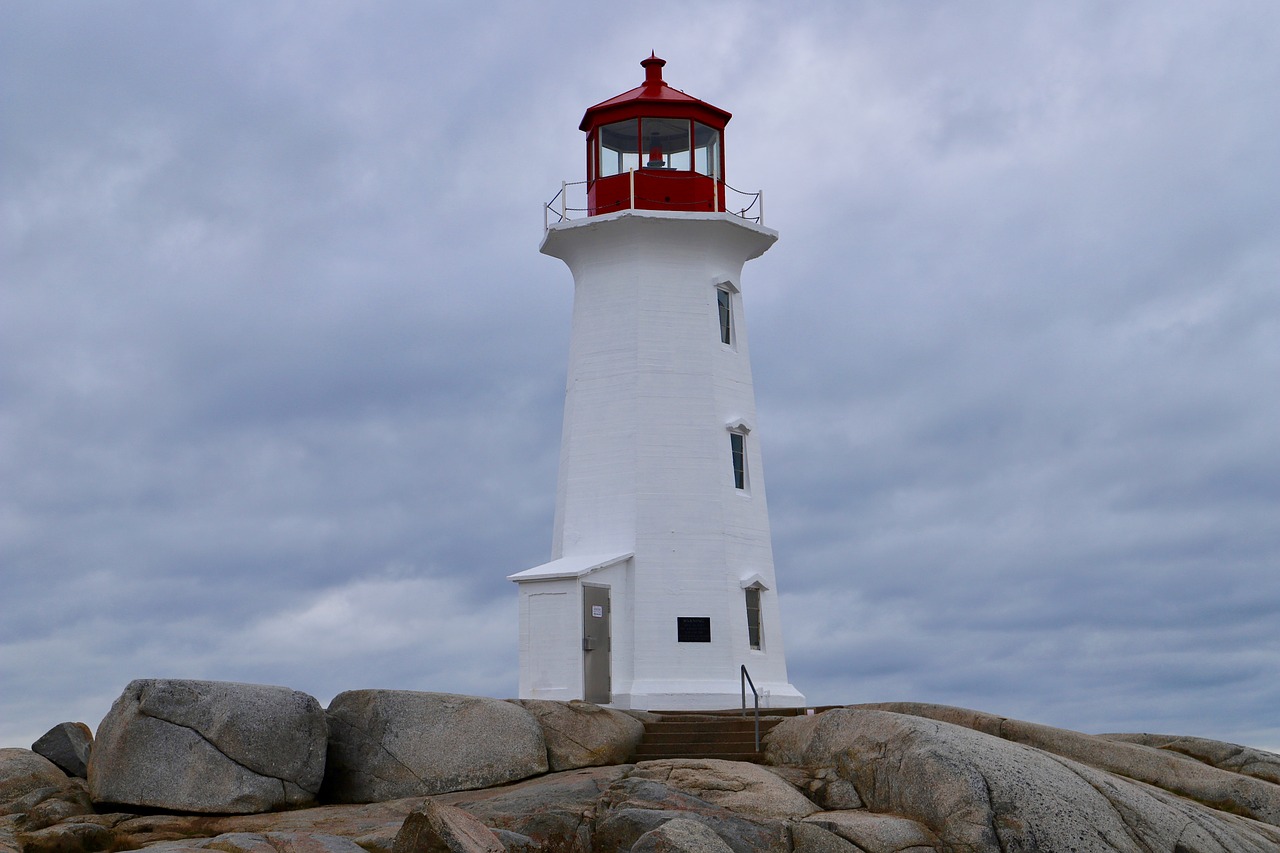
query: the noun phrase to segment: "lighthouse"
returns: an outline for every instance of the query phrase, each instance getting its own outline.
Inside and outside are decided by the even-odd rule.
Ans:
[[[573,218],[560,195],[558,219],[545,230],[540,252],[565,262],[573,276],[574,298],[551,562],[510,576],[519,589],[519,696],[524,698],[586,701],[629,709],[702,710],[736,707],[741,699],[743,667],[767,707],[802,707],[805,697],[788,682],[744,312],[743,266],[775,243],[778,234],[763,225],[757,195],[746,210],[726,211],[725,136],[730,113],[688,95],[663,81],[664,59],[645,59],[643,85],[587,109],[579,127],[586,135],[585,207]]]

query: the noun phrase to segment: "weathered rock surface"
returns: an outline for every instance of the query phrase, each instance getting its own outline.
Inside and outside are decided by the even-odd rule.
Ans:
[[[425,853],[448,851],[591,853],[598,850],[818,853],[1280,853],[1280,826],[1272,824],[1280,756],[1216,741],[1155,735],[1091,736],[958,708],[910,703],[850,708],[784,721],[765,738],[771,767],[708,759],[683,759],[584,767],[542,775],[550,762],[600,761],[617,733],[630,738],[628,722],[614,731],[614,715],[556,703],[520,703],[436,694],[360,691],[337,698],[329,711],[349,775],[380,801],[258,813],[131,813],[108,801],[90,802],[87,785],[28,750],[0,750],[0,853],[88,853],[145,848],[156,853]],[[221,694],[239,686],[200,682],[134,682],[164,688],[120,703],[136,709],[124,736],[104,722],[90,761],[91,779],[105,768],[97,753],[113,739],[156,762],[178,790],[205,782],[187,750],[259,750],[267,733],[215,709],[246,706]],[[382,800],[392,792],[461,783],[471,788]],[[215,773],[209,777],[216,791],[237,783]],[[530,778],[510,782],[513,767]]]
[[[89,790],[94,802],[203,813],[255,813],[313,803],[323,777],[327,730],[323,712],[314,698],[284,687],[189,680],[137,680],[128,685],[100,725],[88,765]]]
[[[327,713],[330,732],[327,769],[323,797],[330,802],[358,803],[483,788],[548,772],[547,751],[541,727],[525,708],[507,701],[440,693],[380,690],[346,691],[333,699]]]
[[[945,846],[962,851],[1071,850],[1081,853],[1150,853],[1153,849],[1192,853],[1274,853],[1280,849],[1280,829],[1206,806],[1054,754],[937,720],[877,710],[843,709],[783,722],[767,738],[770,761],[834,770],[852,782],[870,811],[905,818],[923,825]]]
[[[37,740],[31,747],[33,751],[47,758],[69,775],[81,778],[87,778],[87,766],[93,739],[92,730],[83,722],[64,722],[52,728]]]
[[[631,853],[732,853],[732,848],[703,823],[682,818],[673,818],[640,836],[630,849]]]
[[[630,774],[630,778],[655,781],[741,815],[781,820],[804,817],[818,811],[819,807],[809,800],[792,785],[770,769],[753,764],[715,759],[678,759],[640,762]]]
[[[879,709],[957,724],[1070,759],[1092,767],[1155,786],[1211,807],[1280,826],[1280,786],[1263,780],[1188,759],[1184,755],[1143,745],[952,707],[919,703],[880,703],[854,707]],[[1272,762],[1255,762],[1255,766],[1267,766]],[[1280,767],[1279,756],[1274,766]]]
[[[2,748],[0,752],[0,814],[8,814],[26,811],[29,806],[25,801],[31,794],[47,789],[62,789],[69,784],[67,775],[48,759],[29,750],[17,748]]]
[[[621,765],[630,759],[644,734],[644,724],[632,715],[581,701],[561,702],[541,700],[512,700],[532,714],[541,728],[546,742],[549,770],[558,771],[591,766]]]
[[[789,828],[787,822],[764,818],[750,818],[650,779],[626,776],[620,779],[611,786],[597,805],[597,820],[591,838],[596,850],[628,850],[646,833],[677,817],[698,822],[710,829],[736,853],[751,853],[755,851],[791,852]]]
[[[0,853],[17,853],[20,847],[19,838],[25,833],[41,829],[71,816],[92,811],[84,780],[70,777],[46,758],[26,749],[0,748]]]
[[[892,815],[879,814],[860,809],[823,812],[806,818],[807,822],[825,829],[867,851],[891,851],[895,853],[929,853],[933,851],[943,849],[937,836],[921,823],[905,818]]]
[[[791,825],[791,838],[793,846],[793,853],[866,853],[866,851],[855,846],[850,842],[812,822],[807,821]]]
[[[1196,737],[1153,734],[1105,734],[1097,736],[1106,740],[1128,742],[1159,749],[1190,758],[1213,767],[1229,771],[1280,785],[1280,755],[1231,743]]]
[[[530,839],[541,849],[558,850],[590,850],[594,827],[603,797],[632,769],[631,764],[560,772],[498,788],[441,795],[435,800],[460,807],[478,818],[488,827]]]
[[[307,834],[284,832],[268,832],[264,833],[227,833],[212,838],[181,841],[160,842],[147,849],[167,853],[190,850],[208,851],[213,850],[222,853],[364,853],[363,848],[347,838],[319,833]]]
[[[505,848],[501,840],[475,817],[457,808],[427,800],[422,807],[410,813],[394,842],[393,853],[504,853]]]
[[[24,853],[65,853],[152,848],[158,845],[191,846],[208,839],[237,835],[262,835],[287,834],[298,837],[311,836],[346,838],[368,852],[391,853],[394,840],[408,815],[423,804],[426,798],[412,798],[384,803],[318,807],[281,812],[224,816],[177,814],[138,815],[127,813],[111,813],[76,817],[24,837]]]

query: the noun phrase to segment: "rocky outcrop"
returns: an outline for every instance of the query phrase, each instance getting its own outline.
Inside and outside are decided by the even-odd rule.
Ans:
[[[879,710],[842,709],[783,722],[767,737],[770,761],[831,770],[852,782],[869,811],[912,820],[937,837],[940,848],[973,851],[1036,850],[1074,850],[1083,853],[1148,853],[1154,849],[1192,853],[1273,853],[1280,848],[1280,828],[1221,811],[1054,753],[939,720]],[[850,831],[830,822],[824,825],[862,847]]]
[[[330,735],[324,797],[331,802],[360,803],[487,787],[548,772],[547,751],[541,728],[530,713],[518,705],[499,700],[440,693],[380,690],[362,690],[340,693],[331,703],[327,713]]]
[[[623,712],[580,701],[561,702],[542,700],[512,700],[531,713],[541,727],[546,744],[549,769],[555,771],[625,763],[630,759],[644,734],[644,724],[635,717]]]
[[[215,851],[222,853],[481,853],[549,851],[584,853],[595,850],[814,853],[1105,853],[1280,853],[1280,821],[1273,809],[1280,756],[1205,739],[1150,735],[1086,735],[963,709],[909,703],[855,707],[784,720],[766,738],[769,767],[712,759],[675,759],[587,767],[544,774],[550,754],[602,756],[614,738],[614,717],[578,703],[557,707],[436,694],[360,691],[336,698],[329,711],[345,770],[376,803],[327,805],[261,813],[159,813],[88,798],[88,786],[29,750],[0,750],[0,853],[87,853],[145,848],[156,853]],[[184,752],[194,743],[260,748],[267,731],[248,726],[245,709],[265,703],[232,696],[247,685],[150,682],[133,684],[119,703],[135,716],[176,730],[200,733],[198,741],[151,739],[148,753],[105,721],[90,760],[92,778],[109,766],[99,763],[102,746],[115,740],[166,767],[174,790],[187,792],[204,766]],[[383,799],[396,791],[461,786],[449,792]],[[557,747],[547,743],[571,729],[564,719],[588,724]],[[228,783],[214,772],[214,791]]]
[[[314,698],[284,687],[189,680],[138,680],[130,683],[99,726],[88,768],[89,789],[94,802],[202,813],[254,813],[313,804],[323,778],[327,730],[323,712]]]
[[[30,749],[50,760],[67,774],[80,778],[87,778],[87,767],[93,739],[92,730],[83,722],[64,722],[52,728],[37,740]]]

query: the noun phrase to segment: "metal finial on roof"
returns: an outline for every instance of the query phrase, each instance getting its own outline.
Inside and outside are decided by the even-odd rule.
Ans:
[[[645,85],[661,84],[664,82],[662,78],[662,68],[667,63],[663,59],[656,57],[656,53],[651,50],[651,56],[643,60],[641,64],[646,70]]]

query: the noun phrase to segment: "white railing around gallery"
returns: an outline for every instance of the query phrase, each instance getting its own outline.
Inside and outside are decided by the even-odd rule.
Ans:
[[[560,190],[551,200],[544,204],[544,231],[554,224],[592,215],[587,203],[587,181],[562,182]],[[763,191],[747,192],[736,189],[724,182],[718,182],[725,192],[726,201],[725,212],[760,225],[764,225],[764,212]],[[629,171],[629,209],[648,209],[643,198],[637,199],[635,187],[635,169]],[[719,193],[714,193],[713,199],[718,208]]]

